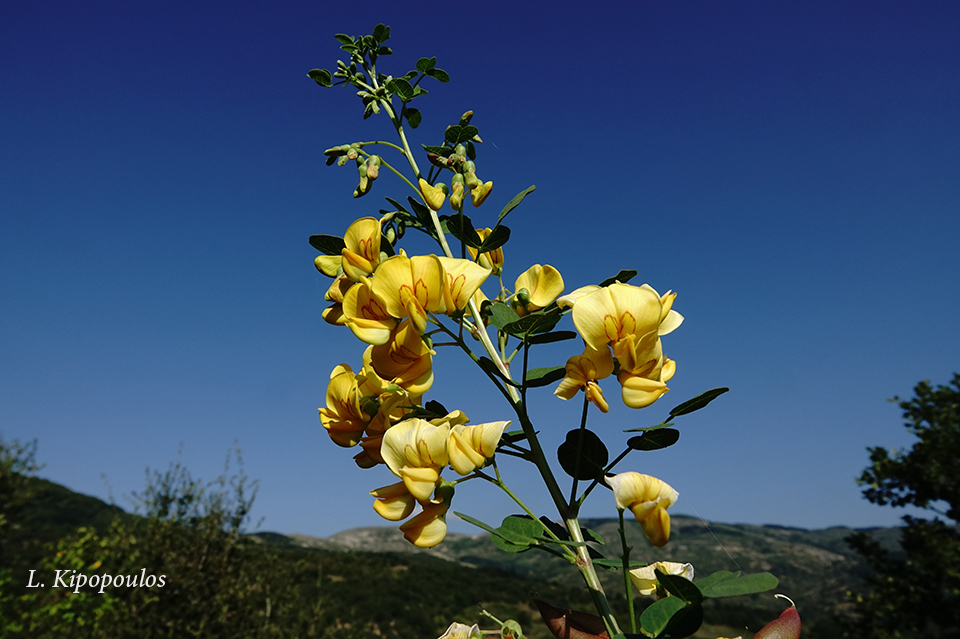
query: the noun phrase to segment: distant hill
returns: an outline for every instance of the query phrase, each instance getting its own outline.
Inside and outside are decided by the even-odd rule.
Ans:
[[[788,594],[796,603],[805,621],[805,636],[836,636],[832,617],[845,611],[845,594],[866,571],[866,565],[843,541],[854,529],[843,527],[814,530],[767,525],[703,523],[699,518],[673,516],[671,542],[663,549],[655,549],[646,542],[635,521],[630,523],[627,533],[628,543],[634,548],[630,558],[641,561],[664,560],[693,563],[698,577],[720,570],[742,571],[749,573],[769,571],[781,579],[777,592]],[[485,533],[476,535],[450,535],[444,543],[434,549],[420,550],[407,543],[397,529],[376,527],[347,530],[326,538],[290,535],[292,541],[305,547],[348,550],[367,549],[395,552],[417,552],[473,566],[505,569],[525,577],[570,585],[577,584],[580,577],[563,560],[533,550],[518,554],[505,553],[496,548]],[[768,594],[746,598],[708,602],[728,622],[739,618],[755,629],[777,616],[783,606]],[[617,519],[594,519],[583,521],[584,525],[601,535],[607,544],[596,548],[610,558],[616,558],[620,550]],[[898,528],[869,529],[883,545],[892,549],[897,547],[899,536]],[[621,579],[616,573],[601,571],[601,579],[609,593],[622,592]]]
[[[866,570],[864,563],[847,546],[843,539],[855,530],[843,527],[814,530],[776,526],[710,523],[682,515],[673,517],[673,531],[669,545],[660,551],[648,545],[634,521],[627,528],[628,543],[634,547],[632,559],[643,561],[669,560],[693,563],[699,578],[718,570],[742,570],[748,573],[770,571],[780,579],[779,591],[794,599],[804,621],[804,637],[835,637],[833,617],[844,612],[845,594]],[[456,590],[463,579],[463,568],[477,569],[470,580],[494,584],[513,574],[516,584],[494,588],[524,593],[534,589],[567,599],[556,604],[589,605],[578,574],[561,559],[533,550],[517,554],[499,552],[486,534],[468,535],[451,533],[440,547],[424,551],[407,544],[396,526],[350,529],[325,538],[264,532],[255,534],[262,542],[283,548],[285,552],[321,553],[329,577],[348,582],[354,573],[376,570],[376,566],[424,570],[450,582],[432,584],[434,591]],[[44,543],[52,542],[83,525],[105,530],[114,516],[133,517],[120,509],[48,481],[37,479],[37,497],[25,508],[18,537],[12,542],[22,550],[21,560],[34,563],[42,556]],[[768,593],[752,597],[708,602],[707,620],[718,625],[705,628],[702,637],[731,636],[742,632],[745,624],[755,630],[778,615],[783,605]],[[584,520],[584,525],[599,534],[607,543],[595,547],[607,557],[616,558],[619,551],[617,523],[614,519]],[[615,609],[625,608],[621,579],[614,572],[600,571]],[[884,546],[895,548],[900,534],[897,528],[871,529]],[[521,611],[528,619],[530,610]]]

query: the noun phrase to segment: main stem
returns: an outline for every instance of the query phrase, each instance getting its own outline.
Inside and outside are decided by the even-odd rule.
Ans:
[[[570,508],[548,463],[527,413],[525,399],[515,387],[507,384],[507,391],[520,420],[523,431],[530,446],[532,458],[545,482],[557,509],[564,521],[573,541],[583,543],[584,539],[577,517],[577,508]],[[585,580],[596,608],[603,620],[607,633],[611,637],[622,632],[617,623],[589,555],[586,545],[577,546],[575,564]],[[485,329],[476,301],[471,298],[468,303],[468,308],[477,328],[475,335],[479,338],[485,350],[500,372],[508,379],[512,379],[508,365],[503,361]],[[418,178],[421,174],[411,151],[400,120],[388,100],[380,100],[392,121],[402,142],[405,153],[413,171]],[[452,253],[436,211],[428,207],[437,239],[446,257],[453,258]],[[375,74],[372,80],[376,86]]]

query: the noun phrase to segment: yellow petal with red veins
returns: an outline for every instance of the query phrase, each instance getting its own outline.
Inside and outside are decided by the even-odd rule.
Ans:
[[[372,279],[372,287],[376,296],[384,302],[387,313],[394,317],[410,317],[417,329],[418,333],[423,333],[426,326],[427,312],[443,312],[444,308],[443,294],[445,277],[442,264],[435,255],[408,257],[401,255],[397,255],[389,258],[380,264]]]
[[[370,278],[363,278],[349,289],[344,297],[343,306],[344,323],[348,326],[357,338],[369,344],[377,345],[388,343],[392,330],[397,326],[398,322],[387,310],[385,301],[379,298],[374,292]]]
[[[463,310],[479,287],[491,273],[490,269],[468,260],[455,258],[438,257],[445,273],[444,288],[444,312],[448,313]]]

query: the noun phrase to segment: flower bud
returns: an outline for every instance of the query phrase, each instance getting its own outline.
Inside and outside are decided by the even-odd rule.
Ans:
[[[487,198],[492,190],[493,184],[491,180],[470,191],[472,203],[474,207],[479,207]]]
[[[437,211],[441,209],[445,198],[445,193],[440,187],[431,185],[422,178],[419,178],[419,184],[420,190],[425,202],[432,210]]]
[[[462,115],[459,123],[461,127],[462,126],[467,126],[470,122],[474,114],[473,110],[469,110]]]
[[[459,211],[462,206],[465,190],[461,179],[460,183],[453,183],[453,192],[450,197],[450,206],[455,211]]]
[[[376,155],[372,155],[365,164],[367,164],[366,173],[367,177],[371,180],[377,179],[379,172],[379,168],[381,164],[381,158]]]
[[[392,226],[388,226],[384,234],[387,240],[391,245],[394,244],[397,238],[397,234],[395,230]]]
[[[465,184],[468,189],[472,191],[481,185],[480,181],[477,177],[474,170],[470,169],[465,175]]]
[[[341,155],[337,160],[337,165],[340,167],[344,166],[348,161],[350,159],[345,155]]]

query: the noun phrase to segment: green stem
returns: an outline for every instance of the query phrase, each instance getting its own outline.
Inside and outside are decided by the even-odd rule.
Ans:
[[[628,604],[628,611],[631,627],[631,633],[637,634],[636,619],[632,586],[629,571],[629,556],[632,548],[628,546],[625,538],[624,509],[619,509],[619,530],[623,552],[621,556],[622,562],[625,585],[625,593]]]
[[[580,428],[578,435],[577,455],[574,474],[569,502],[570,513],[576,513],[579,509],[579,502],[576,501],[576,496],[578,485],[578,479],[580,471],[582,456],[581,452],[583,444],[583,440],[588,414],[589,402],[585,392]]]

